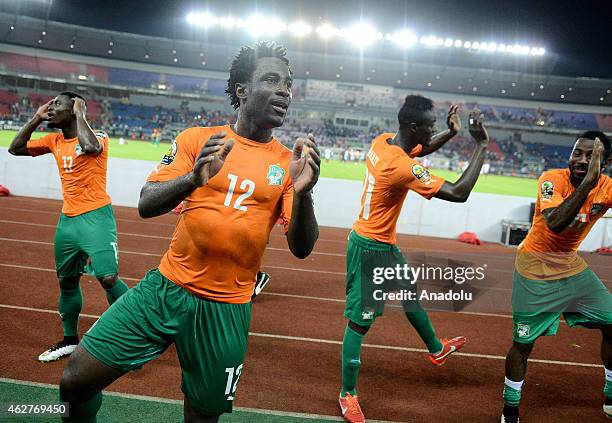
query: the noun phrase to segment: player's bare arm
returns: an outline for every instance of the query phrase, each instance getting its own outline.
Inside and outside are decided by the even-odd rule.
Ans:
[[[560,233],[572,223],[587,198],[590,191],[597,185],[601,173],[602,163],[602,156],[604,149],[603,143],[598,139],[596,139],[592,154],[589,162],[587,174],[574,192],[557,207],[547,209],[542,212],[548,226],[554,233]],[[585,155],[581,159],[586,161],[586,156],[589,152],[576,147],[571,155]]]
[[[232,139],[224,141],[225,132],[220,132],[212,135],[201,150],[195,161],[192,172],[168,181],[160,182],[147,182],[141,190],[138,208],[141,217],[148,218],[158,216],[166,213],[173,209],[197,188],[205,185],[209,179],[216,175],[222,167],[227,156],[233,147],[234,142]]]
[[[73,104],[73,112],[75,116],[77,125],[77,135],[79,143],[83,151],[87,155],[91,155],[95,156],[100,154],[103,150],[103,146],[99,140],[98,140],[86,119],[86,104],[83,99],[76,97]]]
[[[455,183],[445,182],[435,197],[444,200],[454,202],[465,202],[469,196],[477,180],[484,161],[489,140],[488,133],[484,124],[484,116],[478,111],[474,111],[469,114],[469,131],[477,146],[470,160],[468,168]]]
[[[423,149],[419,155],[420,158],[436,151],[444,145],[458,133],[461,129],[461,121],[458,112],[458,105],[451,105],[449,108],[446,121],[447,129],[434,135],[431,140],[428,146],[423,148]]]
[[[290,174],[294,190],[294,195],[292,209],[292,216],[287,235],[287,239],[289,247],[294,256],[302,259],[307,257],[313,249],[319,234],[318,226],[314,212],[312,196],[312,190],[318,180],[320,172],[320,153],[312,134],[308,134],[306,139],[298,139],[294,146],[292,159],[290,165]]]
[[[30,139],[32,134],[40,125],[44,121],[49,120],[48,112],[48,108],[54,100],[52,100],[39,107],[34,115],[20,130],[12,141],[9,147],[9,153],[16,156],[28,156],[27,143]]]

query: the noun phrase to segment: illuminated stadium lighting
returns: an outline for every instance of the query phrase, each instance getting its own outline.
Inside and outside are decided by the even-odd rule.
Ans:
[[[463,46],[463,42],[460,40],[455,40],[454,43],[454,47],[459,48]]]
[[[379,40],[383,40],[384,38],[384,34],[379,32],[379,33],[376,34],[376,39]]]
[[[546,52],[544,48],[539,48],[538,50],[538,54],[539,56],[543,56]]]
[[[86,80],[89,78],[86,75],[80,74],[78,76],[79,81],[80,80]]]
[[[538,55],[538,49],[536,47],[532,47],[530,50],[530,55]]]
[[[480,44],[478,48],[478,49],[483,51],[488,49],[488,44],[486,43],[480,43]]]
[[[405,48],[412,46],[417,42],[417,38],[415,34],[410,31],[406,30],[402,30],[393,34],[389,34],[391,40],[398,45]]]
[[[339,30],[331,25],[329,24],[323,24],[316,29],[317,34],[322,38],[325,39],[329,39],[339,34]]]
[[[287,25],[278,19],[274,17],[268,17],[260,15],[254,15],[246,20],[245,24],[248,28],[248,30],[253,36],[266,35],[275,35],[287,29]]]
[[[473,42],[472,44],[472,48],[475,49],[479,49],[480,47],[480,43],[478,42]]]
[[[497,50],[497,44],[493,42],[492,42],[488,44],[487,51],[494,52]]]
[[[232,29],[235,25],[236,27],[236,21],[234,18],[230,17],[223,17],[218,20],[220,26],[226,29]]]
[[[385,40],[390,41],[393,39],[393,34],[388,33],[386,34],[385,35]]]
[[[471,48],[472,44],[470,41],[465,41],[463,45],[463,47],[467,49]]]
[[[166,89],[166,85],[162,83],[159,83],[157,87],[160,90],[164,90]]]
[[[177,63],[178,62],[178,58],[176,57],[174,57],[173,60],[174,63]]]
[[[144,57],[145,59],[149,59],[150,57],[149,53],[145,53]]]
[[[296,22],[288,26],[288,29],[290,33],[296,36],[301,37],[309,35],[312,31],[312,27],[309,25],[305,23],[301,22]]]
[[[497,47],[497,51],[500,52],[505,52],[506,50],[506,45],[504,44],[499,44]]]
[[[361,22],[354,25],[346,31],[344,36],[353,44],[359,47],[365,47],[369,45],[376,40],[377,36],[377,32],[373,27],[366,23]]]
[[[14,25],[10,25],[10,27],[9,27],[12,32],[15,28],[15,26]]]
[[[599,100],[603,102],[604,101],[604,97],[600,97],[600,99]]]
[[[211,27],[215,25],[219,22],[219,18],[216,17],[208,13],[194,14],[196,13],[189,13],[187,17],[187,21],[192,24],[203,27],[203,28],[207,28]]]
[[[112,49],[110,49],[106,52],[110,55],[112,55],[113,52]]]
[[[447,38],[446,40],[445,38],[444,45],[446,47],[451,47],[453,45],[454,41],[453,39]]]

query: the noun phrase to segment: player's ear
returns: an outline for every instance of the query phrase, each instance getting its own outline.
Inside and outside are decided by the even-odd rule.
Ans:
[[[411,122],[408,126],[411,132],[417,132],[418,126],[415,122]]]
[[[240,83],[236,83],[235,88],[236,86],[236,96],[240,99],[246,99],[248,91],[248,89],[247,84]]]

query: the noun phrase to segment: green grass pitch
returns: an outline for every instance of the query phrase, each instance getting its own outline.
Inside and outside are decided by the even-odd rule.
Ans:
[[[530,197],[535,198],[537,189],[537,180],[524,178],[493,175],[481,175],[475,187],[474,192]],[[125,145],[118,145],[118,138],[112,138],[109,151],[111,157],[142,160],[159,162],[170,145],[162,144],[156,147],[149,142],[131,140]],[[323,160],[321,166],[321,177],[354,180],[363,180],[365,173],[365,165],[361,163],[355,164],[332,160],[328,162]],[[456,181],[460,175],[456,173],[444,170],[431,169],[434,174],[451,182]],[[16,131],[0,131],[0,147],[8,147]],[[45,134],[34,134],[33,138],[37,138]]]

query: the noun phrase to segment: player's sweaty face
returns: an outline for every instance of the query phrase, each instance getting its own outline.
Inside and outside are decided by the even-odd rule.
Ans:
[[[418,126],[419,139],[419,143],[426,147],[430,142],[432,137],[435,132],[436,117],[434,111],[426,111],[422,113],[422,117]]]
[[[257,59],[257,66],[253,74],[247,99],[245,104],[248,109],[248,115],[256,122],[259,127],[268,129],[282,126],[289,106],[292,99],[291,88],[293,80],[288,67],[283,61],[277,58],[268,57]]]
[[[576,142],[569,159],[569,167],[572,177],[578,181],[582,181],[587,173],[591,157],[595,143],[596,141],[585,138],[579,138]]]
[[[73,100],[69,97],[64,95],[60,95],[55,98],[52,103],[48,108],[49,118],[49,122],[48,126],[52,128],[62,128],[68,125],[72,118],[73,106]]]

